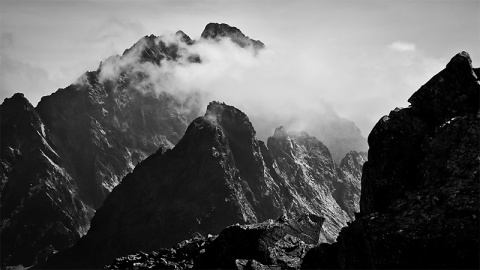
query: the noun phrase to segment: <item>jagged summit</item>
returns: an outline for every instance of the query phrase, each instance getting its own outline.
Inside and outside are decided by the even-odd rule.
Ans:
[[[180,40],[190,45],[194,43],[195,41],[193,40],[186,34],[181,30],[180,30],[178,31],[177,31],[175,35],[180,38]]]
[[[9,110],[10,108],[13,110],[17,110],[21,108],[23,110],[33,110],[33,106],[24,95],[23,93],[15,93],[12,97],[8,98],[5,98],[3,103],[2,104],[2,108],[6,108],[3,110]],[[6,115],[5,115],[2,110],[2,116],[1,121],[3,122],[5,119]]]
[[[465,70],[470,71],[473,69],[472,62],[470,55],[467,52],[463,51],[454,56],[447,65],[446,67],[450,69],[453,69],[465,71]]]
[[[249,137],[253,138],[255,135],[255,131],[247,115],[238,109],[232,106],[227,105],[224,103],[214,101],[209,103],[204,117],[209,120],[213,120],[213,122],[221,126],[225,130],[223,131],[233,135],[236,132],[248,133]]]
[[[288,136],[287,131],[283,126],[279,126],[281,127],[276,128],[274,132],[273,138],[277,138],[276,139],[280,138],[284,138]]]
[[[460,52],[452,58],[445,68],[431,79],[408,99],[414,111],[434,120],[438,124],[446,121],[457,115],[474,111],[478,112],[478,105],[480,98],[478,88],[478,78],[472,66],[472,62],[467,52]]]
[[[208,23],[201,35],[201,38],[206,39],[217,39],[225,37],[229,37],[235,43],[242,47],[252,46],[256,49],[262,49],[266,46],[260,41],[251,39],[247,36],[246,36],[237,28],[224,23],[221,24],[217,23]]]

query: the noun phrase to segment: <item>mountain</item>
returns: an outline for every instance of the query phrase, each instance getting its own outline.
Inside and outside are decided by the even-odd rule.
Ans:
[[[268,146],[255,138],[255,131],[247,116],[237,108],[213,101],[208,106],[205,115],[194,120],[188,128],[184,136],[172,150],[160,150],[140,163],[112,192],[94,216],[89,232],[72,248],[56,254],[46,263],[45,268],[96,268],[112,263],[113,259],[139,250],[148,251],[170,247],[196,233],[205,234],[218,234],[224,227],[237,223],[244,224],[261,222],[284,215],[291,219],[306,213],[324,217],[325,225],[314,242],[332,242],[342,227],[350,220],[347,213],[340,207],[334,197],[335,189],[333,182],[338,182],[336,166],[328,150],[321,142],[305,133],[290,133],[279,127],[273,137],[269,138]]]
[[[356,220],[341,232],[335,245],[323,244],[312,250],[305,257],[305,268],[410,268],[479,269],[479,232],[479,170],[480,164],[479,154],[480,144],[478,138],[480,131],[479,110],[480,94],[479,69],[473,69],[469,54],[462,52],[452,58],[445,68],[413,94],[409,100],[411,107],[394,110],[380,120],[369,135],[369,160],[364,164],[362,180],[361,211]]]
[[[256,128],[258,137],[262,140],[267,140],[276,127],[283,126],[288,129],[295,129],[300,120],[303,126],[301,130],[315,137],[327,146],[336,164],[340,164],[342,160],[350,151],[365,152],[368,150],[368,145],[367,140],[363,137],[359,128],[350,120],[340,117],[333,107],[325,102],[320,102],[319,107],[324,109],[320,112],[313,112],[307,117],[290,116],[282,117],[275,115],[253,115],[251,120]]]
[[[13,103],[21,94],[5,100],[2,105],[2,123],[1,158],[2,166],[1,213],[2,265],[22,264],[26,266],[37,263],[41,264],[48,254],[70,246],[88,230],[94,211],[102,206],[106,197],[138,163],[157,152],[160,147],[164,151],[173,147],[181,140],[189,124],[197,117],[201,115],[202,101],[207,98],[202,93],[185,89],[167,90],[172,66],[185,66],[192,65],[200,68],[204,60],[194,47],[199,44],[215,45],[228,39],[239,46],[256,54],[265,47],[263,43],[245,36],[239,29],[223,24],[209,23],[198,40],[193,40],[181,30],[170,36],[145,36],[122,54],[111,57],[100,63],[97,70],[85,73],[74,83],[48,96],[43,97],[36,107],[24,105],[27,101]],[[34,218],[27,206],[31,204],[40,206],[31,195],[23,197],[14,194],[29,194],[31,187],[45,184],[41,175],[47,175],[55,187],[47,193],[57,204],[43,204],[44,208],[36,208],[35,212],[43,214],[50,219]],[[343,207],[334,209],[342,216],[334,222],[327,218],[326,224],[330,224],[329,242],[353,214]],[[272,217],[271,207],[256,206],[256,202],[251,204],[256,210],[255,218],[246,209],[249,223]],[[71,232],[54,236],[43,232],[54,224],[62,224]],[[356,148],[347,140],[342,140],[346,145],[345,153]],[[29,117],[17,118],[21,111],[29,112]],[[330,196],[331,205],[339,204],[338,198]],[[320,184],[331,192],[334,184]],[[16,222],[12,213],[26,218]],[[22,229],[27,223],[32,229],[27,233]],[[364,139],[359,134],[346,132],[356,138]],[[333,163],[329,163],[329,172],[334,174]],[[260,177],[260,171],[250,172],[253,176]],[[275,167],[264,169],[270,171],[273,178]],[[30,246],[42,238],[42,244]],[[292,207],[297,213],[300,204]],[[264,147],[262,143],[258,142],[261,152]],[[334,156],[340,158],[339,152],[335,151]],[[22,241],[24,248],[18,248]],[[342,210],[348,211],[346,217]],[[41,153],[34,149],[43,149]],[[276,213],[283,212],[275,208]],[[52,210],[57,214],[49,214]]]
[[[1,158],[0,190],[1,194],[1,246],[2,262],[8,262],[14,264],[22,263],[30,265],[40,261],[44,261],[52,250],[59,250],[68,247],[86,233],[89,225],[89,216],[93,215],[93,209],[83,203],[75,183],[70,174],[64,169],[62,160],[47,128],[40,118],[34,108],[22,94],[16,94],[0,104],[1,138],[0,150]]]
[[[261,41],[257,40],[250,39],[249,37],[244,35],[238,28],[230,26],[226,24],[208,23],[201,35],[202,39],[214,39],[218,41],[222,38],[227,37],[231,39],[231,40],[242,48],[250,46],[257,50],[265,48],[265,45]]]
[[[464,51],[452,58],[447,67],[425,84],[409,98],[410,107],[391,111],[389,115],[381,118],[369,135],[369,160],[363,165],[362,190],[360,205],[361,212],[356,214],[356,219],[341,231],[336,243],[323,243],[311,245],[307,236],[315,237],[323,224],[321,219],[305,227],[301,236],[289,229],[297,223],[306,224],[305,217],[290,219],[284,216],[277,220],[246,226],[236,225],[225,228],[218,236],[196,237],[181,242],[171,249],[162,249],[149,253],[142,252],[118,258],[106,269],[144,269],[148,268],[203,269],[229,268],[234,269],[401,269],[478,269],[480,259],[479,232],[479,176],[480,122],[479,118],[480,100],[480,69],[473,69],[469,55]],[[353,168],[348,172],[354,176],[360,172],[353,164],[364,159],[362,155],[349,154],[342,162],[343,168]],[[280,136],[286,134],[279,129]]]

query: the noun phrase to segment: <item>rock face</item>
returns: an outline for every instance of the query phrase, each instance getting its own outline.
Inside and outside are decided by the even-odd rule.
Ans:
[[[252,46],[256,50],[265,48],[265,45],[260,41],[251,39],[243,34],[238,28],[227,25],[228,24],[209,23],[205,28],[201,35],[202,39],[217,39],[217,40],[221,38],[226,37],[230,38],[233,42],[237,44],[243,48],[248,46]]]
[[[340,268],[468,268],[475,269],[479,268],[479,179],[480,122],[478,117],[480,85],[478,77],[467,53],[463,52],[456,55],[445,68],[410,97],[411,107],[404,109],[395,109],[377,123],[369,137],[369,160],[364,165],[362,180],[361,217],[342,230],[335,245],[324,244],[310,251],[305,260],[305,268],[321,267]]]
[[[0,190],[1,194],[1,247],[2,263],[18,264],[23,263],[29,265],[44,261],[52,250],[59,250],[68,247],[85,233],[89,223],[88,217],[94,210],[83,204],[73,179],[66,171],[48,130],[33,107],[22,94],[15,94],[12,98],[6,99],[0,107],[1,120],[1,142],[0,146],[1,156]]]
[[[351,190],[351,186],[346,186],[349,168],[337,168],[327,147],[315,138],[303,133],[288,132],[281,127],[276,129],[274,135],[268,139],[267,146],[275,163],[269,166],[271,174],[284,180],[288,191],[286,195],[287,201],[286,209],[290,212],[300,213],[306,211],[325,217],[324,229],[326,238],[321,242],[333,242],[341,229],[350,220],[349,215],[353,215],[354,209],[343,208],[339,205],[347,205],[354,204],[353,200],[343,202],[345,192],[351,192],[360,197],[360,190]],[[356,181],[359,186],[360,177],[356,177]]]
[[[114,258],[141,250],[150,252],[162,248],[170,247],[196,233],[207,234],[217,234],[225,227],[235,223],[243,224],[260,222],[283,215],[288,219],[307,214],[325,217],[325,227],[309,242],[314,243],[331,241],[349,219],[333,197],[335,191],[332,182],[337,181],[335,165],[326,147],[314,138],[304,134],[289,134],[281,127],[269,141],[272,151],[255,138],[255,132],[247,116],[236,108],[217,102],[211,102],[205,115],[193,121],[180,141],[172,150],[159,151],[140,163],[113,191],[107,198],[103,206],[95,213],[90,231],[72,248],[54,255],[46,264],[46,268],[93,268],[112,263]]]

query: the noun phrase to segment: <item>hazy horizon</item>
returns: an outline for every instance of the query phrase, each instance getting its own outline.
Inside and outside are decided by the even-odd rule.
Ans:
[[[319,101],[324,101],[332,106],[339,115],[355,122],[365,138],[378,119],[396,107],[408,106],[407,99],[423,84],[442,69],[455,54],[463,50],[469,53],[475,67],[480,66],[480,1],[260,1],[41,1],[1,1],[1,14],[1,74],[0,101],[16,92],[22,92],[35,106],[42,96],[48,95],[73,83],[86,71],[96,70],[100,62],[129,48],[143,36],[152,34],[159,36],[182,30],[193,39],[198,39],[204,28],[210,22],[226,23],[239,29],[250,38],[261,40],[268,48],[262,56],[253,60],[228,47],[220,53],[205,51],[212,57],[217,74],[183,72],[176,83],[188,85],[197,82],[210,93],[223,94],[230,105],[237,106],[236,102],[245,103],[252,94],[261,93],[264,101],[276,96],[275,109],[284,110],[279,104],[305,110],[319,106]],[[229,87],[230,92],[221,90]]]

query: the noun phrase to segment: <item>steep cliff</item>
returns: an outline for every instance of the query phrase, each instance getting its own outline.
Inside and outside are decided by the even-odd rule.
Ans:
[[[411,107],[403,109],[395,109],[377,123],[369,137],[369,160],[364,164],[359,218],[343,230],[334,245],[323,244],[312,250],[305,260],[304,268],[446,268],[451,269],[466,268],[479,269],[479,191],[480,145],[479,141],[480,127],[479,115],[480,87],[478,69],[473,69],[469,55],[464,51],[452,58],[447,67],[420,88],[409,100]]]
[[[72,178],[66,171],[50,136],[50,132],[39,117],[34,108],[22,94],[17,94],[6,100],[0,105],[1,137],[0,149],[1,157],[1,169],[0,178],[1,202],[0,206],[1,216],[1,245],[2,267],[6,265],[16,265],[22,263],[29,265],[43,262],[52,250],[59,250],[69,247],[87,231],[89,223],[88,217],[93,215],[93,209],[83,204],[79,197],[78,191]]]

